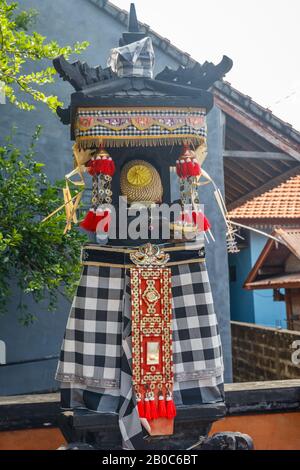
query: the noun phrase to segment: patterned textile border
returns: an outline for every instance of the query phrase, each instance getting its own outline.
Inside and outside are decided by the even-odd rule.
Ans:
[[[199,145],[206,140],[206,131],[205,110],[202,108],[159,108],[121,108],[117,109],[101,108],[78,108],[75,124],[75,133],[76,141],[81,148],[90,148],[104,143],[109,146],[138,145],[150,146],[155,145],[169,145],[173,143],[181,144],[183,142]]]
[[[173,385],[172,335],[171,270],[167,268],[139,268],[135,267],[130,269],[131,285],[132,343],[132,378],[135,392],[147,397],[147,392],[156,393],[155,400],[157,400],[160,393],[167,391],[172,391]],[[149,348],[151,344],[156,346],[159,350],[154,354],[149,352]]]

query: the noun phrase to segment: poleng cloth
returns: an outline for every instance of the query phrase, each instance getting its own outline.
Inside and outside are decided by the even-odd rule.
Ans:
[[[62,382],[62,408],[85,408],[99,412],[115,412],[119,414],[120,429],[124,448],[142,448],[143,433],[138,416],[136,401],[132,387],[131,326],[131,300],[129,268],[111,267],[108,262],[97,266],[94,260],[92,265],[84,265],[80,281],[73,302],[64,337],[56,378]],[[172,315],[174,382],[173,396],[176,406],[223,402],[223,364],[221,343],[206,266],[204,258],[190,264],[186,258],[184,263],[170,265],[172,288]],[[195,259],[195,254],[191,250],[190,257]]]

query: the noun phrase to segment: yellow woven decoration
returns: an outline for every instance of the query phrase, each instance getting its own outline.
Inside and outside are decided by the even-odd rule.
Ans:
[[[134,160],[126,164],[125,164],[121,172],[120,183],[122,195],[127,197],[128,203],[139,202],[146,202],[157,203],[162,201],[163,189],[159,173],[157,171],[154,166],[147,162],[142,160]]]
[[[143,165],[136,165],[134,166],[128,170],[127,177],[128,182],[133,185],[139,187],[143,187],[149,184],[152,180],[152,176],[151,172],[147,166]]]

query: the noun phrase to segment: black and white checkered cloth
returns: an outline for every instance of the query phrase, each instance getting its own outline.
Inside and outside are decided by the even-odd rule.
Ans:
[[[149,78],[153,78],[154,52],[151,37],[146,37],[138,41],[130,43],[118,48],[112,49],[108,60],[108,64],[112,69],[120,78],[125,77],[139,76]]]
[[[119,136],[126,138],[127,137],[138,137],[173,136],[191,136],[189,135],[204,137],[206,136],[206,130],[204,127],[199,129],[195,129],[190,126],[185,125],[177,129],[173,130],[169,130],[157,125],[152,125],[149,129],[143,130],[138,130],[135,126],[131,125],[121,131],[115,130],[110,129],[100,125],[96,125],[90,129],[85,131],[78,129],[76,129],[75,133],[76,137],[84,138],[85,137],[110,136],[110,137]]]
[[[129,271],[121,268],[113,267],[85,266],[81,278],[68,321],[56,378],[62,382],[62,408],[85,408],[99,412],[114,412],[119,414],[119,423],[123,441],[123,447],[127,449],[143,449],[143,433],[137,411],[135,398],[132,392],[131,365],[131,319],[130,306]],[[223,401],[223,365],[221,344],[205,261],[197,263],[190,263],[172,266],[173,329],[174,389],[174,399],[177,406],[210,403]]]

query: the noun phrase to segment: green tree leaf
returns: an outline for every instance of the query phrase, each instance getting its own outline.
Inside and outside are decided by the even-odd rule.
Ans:
[[[11,282],[13,278],[22,296],[19,305],[21,322],[26,326],[36,319],[32,312],[28,311],[27,302],[30,295],[37,302],[46,301],[50,310],[55,310],[59,296],[63,295],[71,299],[78,281],[81,269],[80,260],[81,247],[87,238],[75,229],[63,235],[65,224],[65,216],[63,211],[42,223],[42,219],[63,203],[61,187],[61,181],[51,184],[43,171],[44,164],[37,161],[35,154],[35,145],[41,132],[38,128],[28,149],[24,154],[13,143],[13,137],[8,138],[6,144],[0,147],[0,297],[0,313],[7,312],[7,303],[13,292],[11,292]]]
[[[7,100],[19,108],[28,111],[35,109],[35,105],[28,101],[27,95],[31,96],[34,101],[43,102],[53,111],[62,104],[56,96],[48,96],[40,90],[40,87],[46,84],[53,83],[56,72],[54,68],[50,66],[43,68],[39,71],[28,73],[23,72],[32,61],[37,62],[43,59],[52,59],[60,55],[67,57],[74,53],[78,54],[88,46],[87,40],[81,43],[77,42],[72,46],[61,46],[55,41],[51,41],[47,44],[45,37],[34,31],[29,34],[29,30],[35,21],[38,14],[35,10],[31,9],[27,11],[19,11],[19,7],[17,2],[8,4],[6,0],[0,0],[0,81]]]

